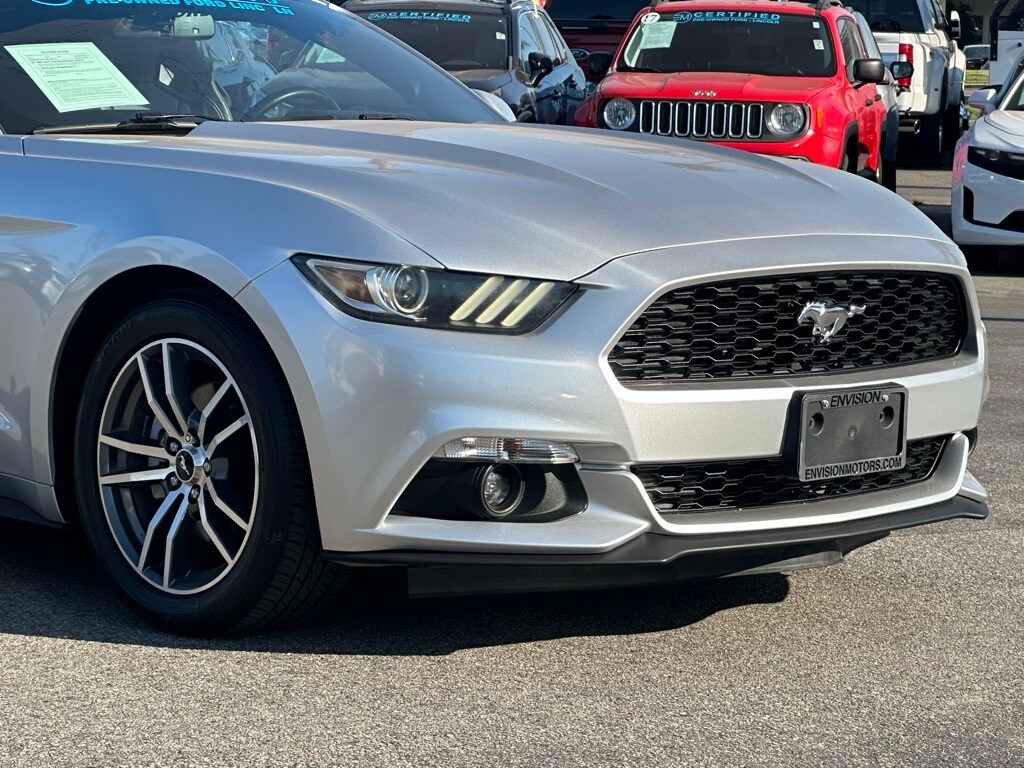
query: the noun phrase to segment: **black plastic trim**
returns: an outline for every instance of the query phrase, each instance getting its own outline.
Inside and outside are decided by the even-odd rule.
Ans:
[[[611,566],[668,564],[680,559],[700,555],[738,556],[743,554],[809,544],[824,544],[838,551],[846,552],[887,535],[892,531],[959,518],[984,519],[988,516],[988,505],[958,495],[948,501],[891,514],[838,523],[799,528],[707,535],[668,535],[652,533],[643,534],[606,554],[516,554],[427,551],[326,552],[326,558],[348,565],[461,566]]]

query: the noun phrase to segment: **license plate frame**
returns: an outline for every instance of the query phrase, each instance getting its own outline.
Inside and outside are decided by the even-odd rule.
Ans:
[[[906,429],[908,389],[894,384],[871,387],[829,390],[806,394],[801,398],[797,440],[797,477],[801,483],[824,482],[864,474],[900,470],[905,467],[907,450]]]

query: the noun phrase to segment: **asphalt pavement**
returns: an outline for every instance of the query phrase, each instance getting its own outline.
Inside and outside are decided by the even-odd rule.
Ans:
[[[976,279],[990,338],[992,389],[971,468],[992,492],[992,516],[985,522],[957,521],[895,534],[827,570],[635,590],[409,602],[391,587],[363,579],[320,621],[274,635],[230,641],[198,641],[162,635],[138,621],[114,598],[77,540],[60,534],[0,522],[0,767],[13,766],[624,766],[1024,766],[1024,455],[1024,275],[1004,259],[1005,271]],[[902,173],[903,193],[941,219],[948,197],[948,172]]]

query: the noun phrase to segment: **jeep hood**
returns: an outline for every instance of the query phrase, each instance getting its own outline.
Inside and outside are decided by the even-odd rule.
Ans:
[[[324,122],[296,123],[205,123],[186,137],[28,137],[23,141],[25,154],[132,165],[136,170],[131,197],[146,205],[146,179],[163,167],[195,175],[189,186],[197,203],[209,198],[217,178],[245,179],[271,194],[282,189],[312,210],[334,212],[339,220],[355,215],[411,244],[450,269],[512,273],[548,279],[571,279],[588,273],[617,257],[666,247],[728,240],[812,234],[887,234],[946,239],[932,223],[909,204],[880,187],[846,173],[689,142],[615,134],[609,131],[502,124],[443,124],[400,121]],[[248,223],[268,241],[280,241],[283,225],[273,217],[253,217]],[[331,247],[324,255],[344,255],[346,244],[329,238],[338,222],[330,222],[317,244]],[[304,225],[315,230],[318,218]]]
[[[653,99],[676,99],[713,98],[717,100],[731,100],[805,103],[819,92],[834,85],[832,78],[766,76],[736,73],[639,73],[620,72],[608,77],[600,86],[600,99],[619,97]],[[714,92],[714,96],[697,95],[709,91]]]

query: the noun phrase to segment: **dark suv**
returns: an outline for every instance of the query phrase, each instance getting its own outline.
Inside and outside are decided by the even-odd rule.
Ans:
[[[409,0],[351,0],[344,8],[378,26],[428,57],[471,88],[489,92],[503,99],[512,109],[519,121],[555,124],[571,124],[574,114],[586,97],[586,78],[551,19],[531,0],[444,0],[440,2]]]
[[[648,4],[642,0],[540,0],[540,4],[546,9],[569,45],[577,62],[590,78],[589,55],[593,52],[604,52],[614,54],[639,11]]]

